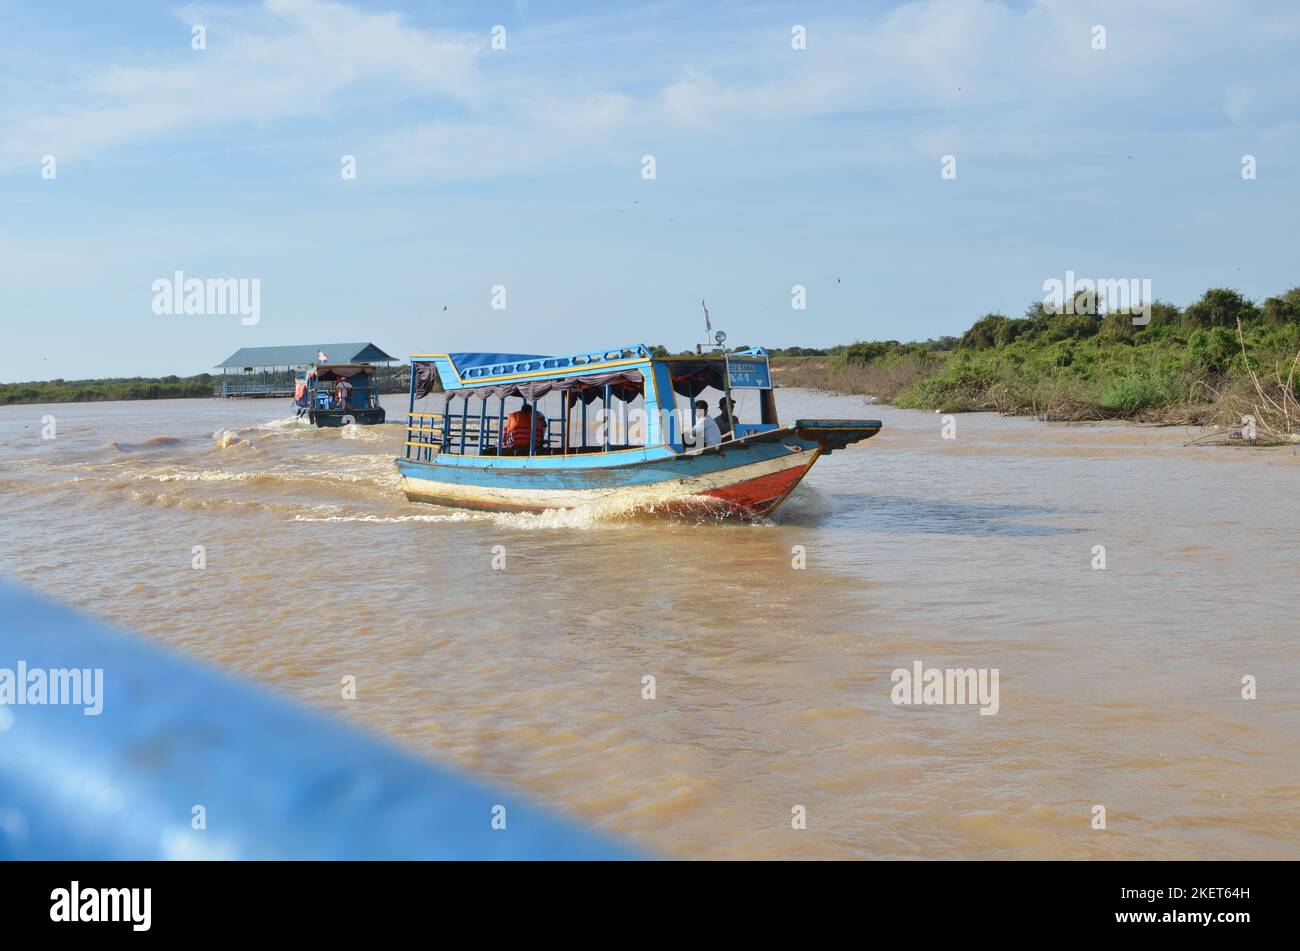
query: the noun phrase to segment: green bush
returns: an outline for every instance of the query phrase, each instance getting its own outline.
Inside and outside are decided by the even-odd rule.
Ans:
[[[1215,327],[1195,331],[1189,337],[1186,350],[1188,365],[1212,374],[1221,374],[1226,372],[1233,359],[1239,354],[1240,348],[1235,331],[1231,331],[1224,327]]]
[[[1102,407],[1110,411],[1129,413],[1148,408],[1164,405],[1165,401],[1163,390],[1149,377],[1134,375],[1120,378],[1109,385],[1104,391],[1099,402]]]
[[[1239,319],[1243,322],[1250,322],[1260,315],[1254,303],[1246,299],[1236,290],[1224,288],[1213,288],[1206,291],[1199,300],[1188,306],[1184,312],[1184,326],[1189,330],[1217,327],[1224,328],[1235,328]]]
[[[1057,314],[1049,319],[1043,333],[1044,339],[1050,342],[1088,338],[1097,334],[1101,326],[1101,321],[1095,316],[1084,314]]]
[[[1026,328],[1026,321],[1013,320],[1000,314],[988,314],[979,320],[962,336],[959,347],[966,350],[985,350],[1006,346],[1016,339]]]

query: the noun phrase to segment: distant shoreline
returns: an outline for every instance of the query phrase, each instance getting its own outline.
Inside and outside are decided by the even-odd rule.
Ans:
[[[1060,305],[1034,301],[1021,318],[986,313],[959,337],[946,336],[921,342],[863,341],[826,348],[791,347],[769,350],[774,384],[849,395],[868,395],[887,405],[949,413],[983,411],[1032,416],[1047,421],[1127,420],[1146,424],[1232,427],[1291,444],[1300,434],[1300,286],[1257,303],[1228,288],[1212,288],[1184,308],[1159,300],[1110,311],[1096,292],[1080,291]],[[0,405],[214,397],[214,375],[0,384]],[[653,347],[656,357],[670,353],[664,346]]]
[[[214,376],[205,373],[189,377],[167,376],[155,378],[138,377],[102,379],[33,381],[17,383],[0,383],[0,405],[22,405],[89,402],[142,401],[164,399],[213,398]]]

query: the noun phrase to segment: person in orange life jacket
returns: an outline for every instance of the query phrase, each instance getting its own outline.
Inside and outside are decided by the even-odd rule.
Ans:
[[[528,454],[529,448],[528,437],[531,428],[534,441],[534,452],[540,449],[545,431],[545,421],[539,417],[534,417],[531,405],[525,403],[520,410],[507,415],[502,441],[503,447],[512,450],[512,454]]]

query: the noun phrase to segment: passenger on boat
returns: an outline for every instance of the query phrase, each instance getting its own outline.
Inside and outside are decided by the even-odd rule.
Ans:
[[[701,448],[701,439],[703,448],[718,445],[723,440],[717,423],[708,414],[708,402],[701,399],[694,403],[696,423],[683,434],[683,443],[694,448]]]
[[[344,410],[348,409],[348,405],[350,393],[352,386],[346,379],[340,379],[337,384],[336,389],[336,395],[340,410]]]
[[[525,403],[520,410],[507,415],[502,442],[506,454],[521,455],[529,454],[528,438],[531,427],[534,441],[534,451],[540,448],[545,432],[545,421],[540,417],[534,418],[531,405]]]
[[[733,439],[733,426],[739,422],[738,418],[734,416],[735,400],[724,397],[718,401],[719,414],[715,418],[722,439]],[[730,403],[730,411],[728,411],[727,403]]]

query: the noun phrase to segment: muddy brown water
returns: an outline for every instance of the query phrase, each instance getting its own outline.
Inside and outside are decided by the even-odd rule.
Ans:
[[[668,521],[634,509],[492,516],[406,503],[392,464],[404,437],[400,426],[314,430],[285,417],[287,401],[177,401],[0,407],[0,573],[157,641],[383,735],[417,754],[505,783],[656,854],[705,857],[968,858],[1300,858],[1300,656],[1296,626],[1300,571],[1300,458],[1294,448],[1255,451],[1182,447],[1197,431],[1109,425],[1065,426],[979,414],[957,416],[955,440],[942,439],[942,417],[807,391],[779,390],[781,417],[880,417],[881,436],[821,460],[774,520],[757,524]],[[996,716],[971,705],[900,706],[891,702],[891,672],[920,662],[934,668],[997,668],[1000,694]],[[339,681],[355,675],[358,699],[342,700]],[[1242,699],[1242,677],[1257,678],[1257,700]],[[205,546],[207,568],[192,569],[192,546]],[[45,415],[56,417],[56,439],[40,438]],[[1106,807],[1106,830],[1091,828],[1094,806]],[[807,829],[792,829],[793,807],[805,808]],[[505,570],[493,570],[493,546],[504,546]],[[644,677],[654,676],[655,699],[642,699]]]

